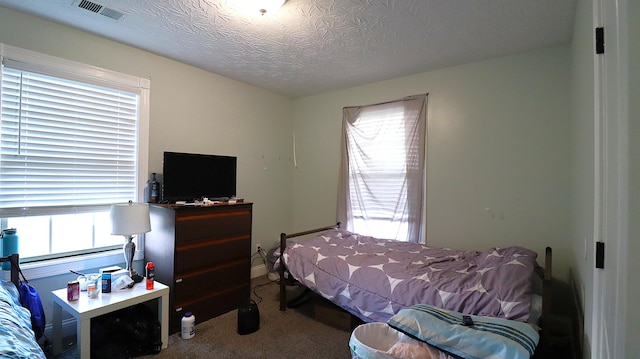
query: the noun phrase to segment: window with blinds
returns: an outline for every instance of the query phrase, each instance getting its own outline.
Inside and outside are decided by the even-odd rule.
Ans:
[[[119,76],[110,76],[108,71],[58,59],[16,50],[15,57],[3,54],[2,61],[0,95],[0,215],[2,227],[16,227],[21,240],[20,251],[21,258],[99,249],[122,243],[122,238],[110,235],[108,211],[111,204],[140,200],[140,128],[141,110],[141,97],[148,90],[119,81]],[[26,241],[41,244],[38,249],[22,244]]]
[[[406,213],[394,214],[394,209],[399,206],[403,207],[407,204],[404,192],[406,173],[405,161],[408,148],[405,145],[404,111],[400,108],[390,108],[364,112],[353,126],[349,126],[348,139],[349,163],[350,173],[349,182],[350,198],[357,199],[360,205],[353,206],[353,217],[356,222],[355,229],[362,232],[366,217],[370,226],[377,221],[383,223],[394,219],[399,222],[407,222]]]
[[[405,241],[418,241],[420,235],[423,191],[424,187],[424,157],[426,130],[426,96],[419,96],[387,103],[358,107],[345,108],[343,123],[343,162],[339,190],[338,213],[339,221],[346,224],[346,229],[362,234],[383,238]]]
[[[2,73],[2,115],[0,131],[0,208],[20,211],[31,208],[100,205],[127,201],[136,197],[136,127],[138,96],[134,94],[5,67]]]

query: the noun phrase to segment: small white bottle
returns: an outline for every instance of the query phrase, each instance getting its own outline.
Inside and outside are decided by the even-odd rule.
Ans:
[[[195,316],[190,312],[186,312],[182,319],[181,320],[181,335],[182,339],[190,339],[194,337],[195,335]]]

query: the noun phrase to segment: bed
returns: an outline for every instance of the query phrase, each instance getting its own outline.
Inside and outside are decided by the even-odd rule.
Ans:
[[[282,263],[279,267],[280,281],[280,310],[285,311],[287,306],[300,299],[287,300],[286,279],[291,277],[305,287],[327,299],[365,322],[388,322],[396,319],[414,306],[428,305],[457,314],[471,315],[475,318],[494,318],[510,323],[524,323],[532,327],[542,326],[550,314],[551,248],[546,249],[544,269],[537,265],[535,252],[519,247],[491,248],[486,251],[468,251],[431,247],[415,243],[391,241],[356,234],[340,229],[339,224],[291,234],[281,233],[280,246]]]
[[[20,284],[18,270],[19,256],[15,254],[9,256],[0,258],[0,262],[11,261],[10,281],[0,280],[0,358],[45,358],[45,355],[41,348],[38,344],[31,326],[31,313],[26,309],[21,306],[19,299],[18,288]]]

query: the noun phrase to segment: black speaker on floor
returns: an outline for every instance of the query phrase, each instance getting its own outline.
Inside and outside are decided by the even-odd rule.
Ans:
[[[244,335],[252,333],[259,329],[260,317],[258,307],[256,303],[251,299],[248,304],[245,304],[239,307],[238,312],[238,332],[240,335]]]

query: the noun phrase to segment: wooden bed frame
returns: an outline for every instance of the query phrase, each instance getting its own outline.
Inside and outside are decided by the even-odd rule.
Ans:
[[[552,251],[551,247],[546,247],[545,254],[545,260],[543,276],[543,289],[542,298],[543,296],[542,312],[539,321],[539,326],[544,329],[551,320],[552,285],[553,281],[552,272]],[[334,225],[304,231],[290,234],[281,233],[280,238],[280,254],[283,255],[287,244],[288,239],[326,231],[332,229],[336,229],[340,227],[340,221]],[[279,266],[280,304],[280,311],[285,311],[287,308],[287,295],[286,290],[287,280],[285,277],[285,269],[284,261],[281,261]],[[540,344],[548,342],[548,338],[545,338],[545,330],[541,330]]]
[[[0,257],[0,263],[3,262],[9,261],[11,263],[11,267],[10,280],[15,284],[16,288],[19,288],[20,283],[19,276],[19,254],[11,254],[11,255],[4,257]]]
[[[551,311],[552,281],[552,249],[547,246],[545,253],[545,261],[543,279],[543,306],[540,321],[541,327],[549,317],[550,319]],[[280,238],[280,251],[281,255],[284,253],[288,239],[326,231],[332,229],[336,229],[340,227],[340,221],[334,225],[304,231],[291,234],[281,233]],[[279,267],[280,285],[280,311],[285,311],[287,307],[286,289],[287,281],[285,277],[285,266],[282,260]]]
[[[287,243],[287,239],[293,238],[326,231],[332,229],[336,229],[340,227],[340,221],[334,225],[318,228],[306,231],[289,234],[281,233],[280,238],[280,256],[282,257]],[[280,311],[285,311],[287,307],[286,288],[285,268],[284,261],[280,260],[279,272],[280,296]]]

